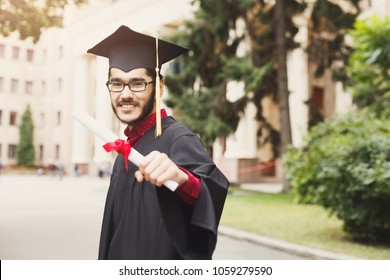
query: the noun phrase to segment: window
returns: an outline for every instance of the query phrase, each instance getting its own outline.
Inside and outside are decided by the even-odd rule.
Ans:
[[[4,58],[5,56],[5,45],[4,44],[0,44],[0,58]]]
[[[62,93],[62,89],[63,85],[61,77],[60,79],[59,77],[57,82],[58,86],[58,93]]]
[[[42,92],[40,93],[45,94],[46,92],[46,83],[47,82],[43,81],[41,83],[41,88]]]
[[[12,50],[12,57],[14,60],[18,60],[19,58],[19,47],[13,47]]]
[[[16,145],[14,144],[9,144],[8,147],[8,158],[11,159],[15,159],[16,157]]]
[[[0,77],[0,92],[3,92],[4,90],[4,78],[2,77]]]
[[[18,80],[16,79],[12,79],[11,82],[11,92],[13,93],[17,93],[18,91]]]
[[[63,46],[59,46],[58,51],[58,58],[61,59],[63,58]]]
[[[33,82],[31,81],[26,81],[25,86],[25,93],[31,95],[33,92]]]
[[[321,111],[325,110],[324,109],[324,90],[322,87],[318,87],[314,86],[313,89],[312,93],[313,97],[312,96],[313,100],[314,106]]]
[[[39,162],[42,162],[43,161],[44,153],[44,147],[43,145],[39,145],[39,152],[38,156]]]
[[[45,115],[42,111],[40,114],[40,118],[39,127],[44,127]]]
[[[57,144],[55,147],[55,160],[59,160],[60,158],[60,145]]]
[[[10,117],[9,122],[10,126],[16,126],[17,122],[17,113],[15,112],[10,112]]]
[[[43,60],[43,64],[46,64],[47,62],[47,50],[45,49],[43,49],[42,54]]]
[[[32,49],[28,49],[26,55],[27,61],[29,62],[33,62],[34,55],[34,51]]]
[[[58,111],[57,114],[57,125],[60,126],[61,124],[61,112]]]
[[[182,63],[178,61],[174,61],[170,64],[169,68],[172,74],[179,74],[184,68],[184,67],[183,63]]]
[[[324,117],[323,112],[324,114],[324,90],[322,87],[314,86],[312,89],[311,97],[308,101],[309,109],[309,117],[308,121],[309,128],[310,128],[322,121],[323,121]]]

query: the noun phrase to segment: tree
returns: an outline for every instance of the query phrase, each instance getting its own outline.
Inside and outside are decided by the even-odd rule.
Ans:
[[[348,59],[352,51],[352,47],[348,45],[345,41],[348,31],[352,28],[355,21],[360,12],[359,4],[361,0],[344,0],[339,3],[329,0],[316,0],[311,8],[309,27],[309,45],[308,50],[309,56],[309,60],[316,65],[315,76],[323,76],[325,69],[332,69],[336,80],[344,81],[346,77],[343,70],[348,63]]]
[[[0,0],[0,35],[7,36],[13,32],[18,32],[21,40],[23,40],[31,36],[36,43],[39,40],[42,30],[51,27],[62,27],[64,11],[65,6],[70,2],[66,0],[51,0],[41,1],[19,0]],[[88,0],[72,0],[76,5],[80,5]]]
[[[225,62],[235,56],[241,37],[233,38],[229,43],[230,31],[234,30],[237,18],[244,12],[250,1],[231,1],[221,0],[217,1],[205,0],[196,0],[199,8],[195,13],[195,20],[186,22],[184,31],[176,35],[174,40],[180,44],[188,46],[191,50],[190,56],[182,57],[184,67],[176,76],[168,75],[165,80],[170,92],[169,98],[166,102],[168,106],[174,107],[177,116],[201,136],[207,147],[210,151],[214,140],[218,137],[224,137],[235,131],[238,124],[240,114],[246,105],[243,97],[232,103],[226,99],[226,86],[228,81],[222,70]]]
[[[235,131],[246,106],[249,102],[253,102],[257,108],[256,118],[259,123],[258,136],[263,139],[261,143],[269,142],[273,144],[274,158],[280,156],[280,141],[279,133],[263,115],[262,100],[267,95],[277,102],[277,84],[276,76],[278,65],[275,52],[274,5],[268,1],[248,0],[244,1],[232,0],[195,0],[198,7],[193,21],[186,22],[184,30],[175,37],[176,41],[192,49],[191,55],[184,59],[184,68],[177,76],[167,76],[166,83],[170,91],[170,97],[167,102],[168,106],[173,107],[178,115],[199,134],[211,145],[217,136],[224,137]],[[286,19],[286,49],[290,50],[298,45],[292,41],[298,29],[292,21],[292,15],[301,12],[305,6],[296,1],[290,0],[285,2],[288,8]],[[245,94],[232,102],[226,99],[227,85],[229,81],[243,81],[245,85]],[[249,45],[250,51],[243,55],[237,56],[237,48],[243,43]],[[243,31],[237,25],[241,22],[246,26]],[[204,109],[204,113],[199,112]]]
[[[285,0],[276,0],[275,12],[276,32],[277,60],[278,66],[277,70],[278,92],[278,98],[280,111],[281,135],[281,151],[282,157],[287,151],[287,147],[292,144],[291,127],[290,121],[289,98],[288,82],[287,73],[287,59],[286,36],[286,29]],[[283,188],[286,192],[289,188],[289,185],[287,180],[283,177]]]
[[[353,39],[354,51],[349,59],[349,64],[347,68],[347,72],[349,79],[347,84],[352,90],[354,103],[360,108],[367,107],[378,116],[390,117],[390,75],[389,71],[390,67],[390,18],[379,18],[375,16],[363,20],[357,20],[353,29],[349,32]]]
[[[35,152],[33,140],[34,132],[34,126],[32,118],[32,115],[29,104],[23,114],[21,124],[19,128],[19,143],[17,147],[17,164],[23,166],[33,166],[35,162]]]
[[[331,69],[334,81],[346,82],[347,76],[345,70],[348,63],[348,59],[352,51],[352,47],[346,43],[347,31],[352,28],[355,20],[360,12],[359,4],[360,0],[345,0],[341,1],[323,0],[317,0],[309,7],[311,8],[308,32],[309,43],[308,48],[309,65],[314,68],[314,78],[323,76],[327,69]],[[309,129],[320,122],[324,121],[324,117],[316,105],[313,98],[311,98],[305,102],[309,107]]]

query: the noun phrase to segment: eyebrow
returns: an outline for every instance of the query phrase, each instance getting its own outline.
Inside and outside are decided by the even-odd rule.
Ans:
[[[135,77],[133,78],[132,78],[128,81],[131,82],[138,82],[136,81],[146,82],[146,79],[141,77]],[[118,81],[123,82],[123,80],[117,77],[112,77],[111,76],[110,81]]]

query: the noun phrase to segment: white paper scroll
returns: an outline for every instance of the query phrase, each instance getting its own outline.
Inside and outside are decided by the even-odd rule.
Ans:
[[[106,143],[110,142],[114,142],[116,140],[120,138],[111,131],[106,128],[101,126],[93,117],[88,114],[80,111],[76,111],[72,113],[73,120],[74,119],[80,123],[100,138]],[[140,163],[145,157],[133,148],[131,148],[131,152],[129,156],[129,160],[138,167]],[[172,191],[175,191],[178,186],[178,183],[172,180],[167,181],[163,184]]]

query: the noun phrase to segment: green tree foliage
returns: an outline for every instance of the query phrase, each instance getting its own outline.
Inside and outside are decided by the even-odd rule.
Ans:
[[[35,162],[35,153],[33,140],[34,130],[34,126],[32,118],[32,114],[29,106],[28,105],[22,117],[21,124],[19,128],[19,143],[17,147],[17,164],[23,166],[33,166]]]
[[[204,0],[195,2],[199,5],[199,9],[195,12],[195,20],[186,22],[184,31],[177,35],[176,41],[191,48],[190,56],[183,57],[185,67],[178,75],[166,76],[166,83],[170,91],[170,96],[167,102],[167,106],[174,107],[178,116],[200,136],[209,148],[218,136],[228,135],[234,131],[238,123],[240,113],[244,108],[245,104],[240,100],[235,103],[231,103],[226,100],[226,78],[222,75],[223,59],[234,57],[240,38],[235,38],[229,45],[229,30],[235,27],[236,20],[248,4],[244,1],[213,1]]]
[[[193,0],[198,7],[193,20],[186,22],[182,31],[176,36],[175,40],[191,49],[190,55],[182,58],[184,67],[178,75],[166,76],[166,83],[170,91],[170,96],[167,102],[168,106],[174,107],[177,115],[200,135],[208,145],[212,144],[216,137],[228,135],[236,130],[240,117],[249,102],[253,102],[257,108],[256,118],[259,122],[259,136],[266,131],[264,141],[273,143],[275,157],[279,155],[280,138],[279,133],[268,121],[263,115],[262,100],[265,96],[271,96],[276,102],[277,98],[277,83],[276,79],[277,67],[274,21],[274,5],[268,1],[250,0]],[[297,1],[290,0],[286,1],[287,10],[286,23],[287,48],[291,49],[297,46],[292,40],[298,29],[292,21],[292,16],[302,11],[305,6]],[[227,85],[229,81],[243,81],[245,85],[245,95],[239,97],[233,102],[226,99]],[[243,56],[237,56],[237,49],[244,41],[252,49]],[[244,31],[237,27],[239,21],[244,22],[245,26]]]
[[[349,60],[349,64],[347,71],[349,78],[348,86],[352,89],[354,102],[361,108],[368,107],[379,116],[381,115],[389,117],[390,115],[390,20],[389,18],[379,18],[375,16],[373,17],[356,21],[354,28],[350,31],[354,44],[354,51]]]
[[[305,146],[297,148],[292,147],[287,154],[285,161],[286,175],[297,194],[300,202],[318,204],[323,206],[340,219],[344,221],[344,230],[357,240],[378,242],[390,239],[390,120],[377,118],[367,110],[363,110],[316,125],[310,132]]]
[[[43,29],[51,27],[62,27],[64,8],[70,2],[66,0],[47,0],[43,1],[21,0],[0,0],[0,35],[7,36],[14,31],[18,32],[22,40],[32,36],[34,42],[38,41]],[[73,0],[74,3],[78,5],[87,1],[88,0]]]
[[[362,0],[344,0],[340,1],[326,0],[318,0],[312,3],[308,31],[308,54],[310,66],[314,68],[314,77],[321,77],[327,69],[332,71],[334,80],[344,82],[348,79],[345,70],[348,63],[348,59],[353,49],[346,41],[348,30],[353,27],[353,24],[360,12],[359,3]],[[324,120],[324,117],[317,107],[313,98],[311,98],[305,102],[309,107],[309,128]]]
[[[352,28],[355,21],[360,12],[359,4],[362,0],[345,0],[341,1],[323,0],[316,0],[313,5],[310,20],[310,44],[308,49],[310,61],[316,63],[316,76],[323,76],[325,69],[333,69],[334,79],[344,81],[346,78],[344,68],[348,63],[348,59],[352,49],[346,42],[346,36],[350,28]]]

